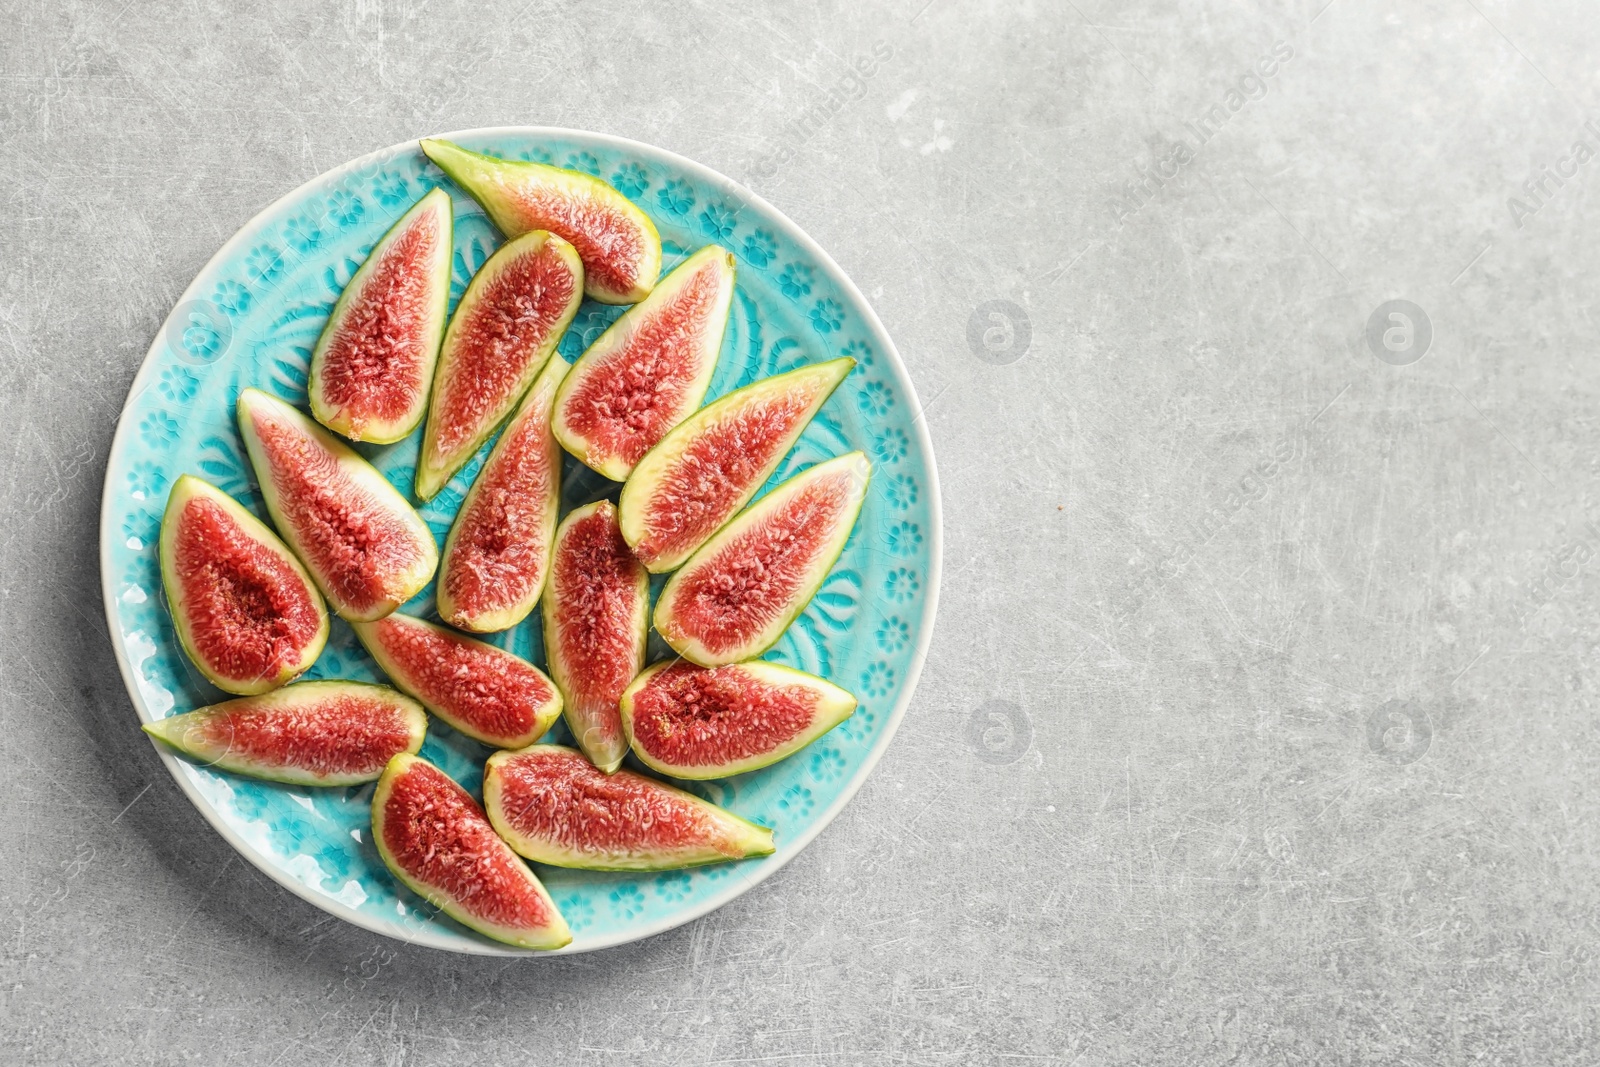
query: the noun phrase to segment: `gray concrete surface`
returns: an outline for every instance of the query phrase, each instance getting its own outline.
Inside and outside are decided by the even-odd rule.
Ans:
[[[859,5],[411,2],[152,5],[0,2],[0,516],[0,752],[0,1061],[33,1064],[820,1064],[1591,1063],[1599,1056],[1597,958],[1600,474],[1594,204],[1600,149],[1600,22],[1581,0],[1291,0],[1283,3],[911,0]],[[403,947],[331,920],[259,876],[204,825],[140,739],[104,633],[95,554],[98,493],[114,421],[136,367],[174,298],[223,239],[281,192],[353,155],[431,131],[505,123],[568,124],[648,140],[745,179],[822,242],[869,295],[907,360],[940,453],[948,546],[943,608],[921,689],[890,754],[847,813],[781,875],[707,920],[626,949],[564,961],[485,962]],[[820,129],[793,125],[877,41],[894,54]],[[1412,302],[1408,323],[1373,313],[1395,298]]]

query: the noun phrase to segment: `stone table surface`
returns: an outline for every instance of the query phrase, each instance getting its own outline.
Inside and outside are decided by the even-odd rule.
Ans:
[[[1589,1063],[1600,1046],[1596,553],[1600,553],[1600,361],[1595,360],[1600,22],[1583,2],[1285,0],[1281,3],[914,0],[868,5],[410,0],[254,5],[4,0],[0,36],[0,620],[0,1061],[31,1064],[814,1064]],[[189,805],[138,732],[104,627],[96,557],[98,498],[113,429],[133,374],[179,292],[228,235],[283,192],[352,156],[431,132],[495,124],[552,124],[616,133],[672,149],[744,181],[810,232],[860,285],[895,338],[921,396],[940,462],[947,556],[940,617],[920,687],[890,752],[844,815],[784,871],[720,912],[642,944],[567,960],[482,961],[403,946],[323,916],[239,859]],[[875,49],[887,55],[866,79],[849,71]]]

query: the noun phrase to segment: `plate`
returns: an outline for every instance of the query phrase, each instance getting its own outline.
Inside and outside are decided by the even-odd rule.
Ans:
[[[777,849],[770,857],[659,874],[609,874],[536,867],[573,930],[572,953],[619,945],[684,924],[743,894],[795,856],[847,803],[885,749],[909,701],[931,635],[940,565],[940,506],[931,448],[913,388],[887,334],[857,289],[822,250],[782,214],[730,179],[672,153],[624,139],[571,130],[520,127],[473,130],[444,136],[478,151],[578,169],[608,180],[649,214],[662,234],[664,271],[698,247],[719,242],[737,256],[737,291],[710,399],[760,378],[833,357],[852,356],[859,366],[824,407],[767,487],[822,459],[861,448],[875,463],[871,489],[850,542],[816,598],[767,658],[824,676],[859,696],[856,715],[800,753],[761,771],[686,787],[774,830]],[[479,208],[407,142],[352,161],[283,197],[238,231],[191,283],[160,331],[135,379],[113,442],[102,500],[101,549],[103,595],[119,664],[138,717],[147,722],[223,699],[181,653],[162,591],[155,545],[168,490],[182,472],[207,478],[264,518],[262,502],[231,416],[238,391],[256,385],[303,407],[308,356],[342,287],[387,227],[431,187],[447,188],[456,212],[451,305],[502,239]],[[290,788],[208,770],[161,751],[162,760],[205,818],[244,856],[291,892],[356,925],[413,943],[479,954],[523,955],[460,926],[396,883],[369,840],[371,785],[350,789]],[[488,749],[432,718],[423,754],[477,794]],[[382,679],[348,627],[335,618],[328,645],[307,678]],[[571,362],[623,309],[585,301],[559,350]],[[395,445],[360,449],[403,491],[410,487],[421,432]],[[421,513],[440,542],[489,445]],[[563,509],[617,490],[568,458]],[[544,665],[536,611],[528,622],[496,638],[497,643]],[[433,608],[431,585],[402,611],[426,616]],[[652,659],[668,654],[653,636]]]

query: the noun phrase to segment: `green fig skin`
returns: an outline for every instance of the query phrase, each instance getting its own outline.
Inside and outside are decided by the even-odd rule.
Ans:
[[[239,698],[145,724],[142,730],[190,759],[208,767],[283,784],[326,787],[349,786],[375,781],[397,750],[415,754],[424,742],[427,720],[421,704],[385,686],[339,680],[298,682],[262,695]],[[406,740],[396,751],[375,752],[371,766],[364,769],[334,769],[319,771],[305,765],[307,750],[318,744],[340,744],[338,720],[327,714],[324,733],[318,737],[315,720],[321,707],[341,699],[365,699],[390,710],[391,725],[399,729]],[[287,761],[272,762],[250,756],[219,736],[218,726],[229,720],[251,720],[266,733],[282,738],[289,733],[288,747],[302,757],[300,765]]]
[[[481,206],[498,228],[510,239],[537,228],[555,233],[574,245],[584,260],[586,296],[606,304],[633,304],[643,299],[655,285],[661,262],[660,236],[647,215],[608,183],[584,173],[538,163],[507,160],[468,150],[447,140],[432,138],[419,142],[423,153]],[[617,248],[626,246],[628,253],[619,260]]]
[[[624,537],[651,574],[675,570],[749,502],[787,455],[821,407],[855,367],[855,361],[847,357],[806,366],[764,379],[727,394],[702,408],[672,430],[634,466],[619,498],[619,520]],[[809,391],[812,398],[787,432],[773,445],[769,459],[745,476],[745,486],[738,495],[721,502],[703,537],[670,550],[651,551],[650,509],[660,493],[668,491],[662,484],[691,447],[723,423],[736,422],[739,413],[794,391]]]
[[[562,948],[572,941],[571,931],[544,886],[519,857],[496,835],[475,800],[430,762],[409,754],[399,754],[392,759],[379,780],[371,803],[372,838],[382,860],[396,879],[419,896],[465,926],[489,938],[516,947],[546,951]],[[486,855],[485,860],[499,861],[500,869],[511,877],[519,879],[541,899],[549,917],[544,926],[514,927],[496,923],[478,915],[440,886],[423,881],[391,847],[385,827],[396,788],[410,774],[428,775],[434,780],[428,783],[443,800],[457,802],[468,820],[482,820],[482,833],[475,834],[480,845],[499,855]],[[400,816],[427,816],[425,812],[403,811]],[[445,847],[462,842],[446,840]],[[447,794],[448,785],[455,789]]]
[[[486,763],[483,783],[485,811],[501,837],[518,853],[532,862],[572,869],[645,872],[671,870],[768,855],[775,851],[772,831],[687,792],[624,769],[608,776],[592,766],[578,750],[555,745],[535,745],[521,750],[495,752]],[[602,790],[630,788],[649,793],[706,823],[712,837],[694,844],[655,850],[594,847],[582,850],[567,847],[545,836],[533,836],[518,829],[518,812],[508,809],[506,777],[516,772],[517,761],[530,757],[564,757],[591,771],[590,787]],[[593,818],[602,802],[589,798],[575,801]],[[574,814],[568,807],[558,817]],[[605,815],[624,814],[613,810]]]
[[[666,581],[653,613],[654,628],[679,655],[700,666],[712,667],[754,659],[773,646],[810,602],[843,551],[864,502],[872,467],[862,452],[854,452],[815,465],[787,480],[723,527],[705,543]],[[838,475],[847,475],[851,486],[846,506],[808,567],[805,579],[780,613],[733,648],[709,648],[691,623],[679,619],[679,604],[690,581],[698,580],[703,571],[714,571],[718,552],[763,522],[809,486]]]
[[[389,445],[406,437],[417,427],[425,413],[447,315],[453,248],[453,217],[450,196],[440,188],[429,191],[382,236],[342,292],[314,348],[308,374],[308,399],[313,416],[324,426],[350,440]],[[406,410],[396,417],[382,418],[333,402],[326,388],[332,349],[356,302],[368,297],[367,285],[392,248],[414,225],[435,227],[432,255],[421,265],[424,275],[424,316],[416,351],[409,354],[418,360],[407,383],[414,397]]]
[[[540,229],[513,239],[496,251],[471,279],[445,334],[435,373],[427,424],[417,462],[414,490],[420,500],[431,500],[460,469],[466,465],[531,388],[551,359],[560,360],[553,354],[581,305],[583,268],[575,249],[566,241]],[[547,250],[564,262],[575,284],[570,297],[550,331],[529,358],[520,379],[494,409],[484,413],[477,431],[467,440],[450,447],[441,444],[439,427],[445,405],[453,398],[452,377],[456,373],[460,346],[471,343],[465,336],[471,328],[463,325],[474,320],[494,282],[521,257],[540,255]]]
[[[452,626],[474,633],[501,632],[518,624],[533,611],[548,579],[550,556],[558,520],[561,488],[562,449],[548,429],[555,390],[570,366],[558,355],[553,355],[514,413],[460,505],[442,550],[436,593],[439,616]],[[487,484],[521,483],[523,460],[512,454],[512,447],[523,445],[522,433],[538,433],[547,480],[543,496],[533,501],[521,495],[520,503],[538,507],[538,530],[513,530],[511,518],[502,518],[503,526],[493,527],[495,535],[522,538],[518,545],[499,543],[492,547],[497,565],[512,547],[530,550],[537,557],[538,574],[517,596],[503,596],[495,607],[470,610],[458,601],[454,591],[462,569],[487,563],[474,555],[492,551],[470,542],[479,523],[490,521],[480,511],[480,495]],[[506,583],[499,582],[496,588],[506,591]],[[526,462],[539,462],[538,458],[526,457]],[[489,584],[481,581],[471,583],[480,587]]]
[[[776,688],[799,687],[811,691],[817,697],[813,717],[808,726],[780,745],[748,757],[707,764],[695,764],[667,761],[644,744],[639,728],[640,696],[662,672],[684,662],[666,659],[647,668],[626,690],[620,702],[620,709],[629,744],[635,755],[645,766],[658,773],[683,780],[706,780],[726,777],[767,767],[793,755],[852,716],[858,705],[856,696],[823,679],[777,663],[755,660],[706,669],[722,672],[739,672],[760,685]]]
[[[552,680],[531,663],[499,647],[456,632],[444,626],[398,612],[377,621],[351,623],[352,631],[396,687],[422,703],[429,711],[462,734],[488,745],[499,747],[529,745],[547,732],[562,712],[562,695]],[[520,698],[529,715],[521,730],[514,734],[492,732],[468,717],[474,710],[484,711],[483,704]],[[462,695],[428,668],[436,668],[458,679],[463,673],[477,682],[464,707],[454,704]],[[531,704],[529,693],[508,694],[512,681],[503,686],[491,683],[512,674],[548,693],[536,704]],[[427,654],[407,662],[388,647],[392,643],[406,652],[426,647]]]
[[[256,388],[245,388],[238,397],[237,412],[240,431],[273,523],[310,573],[336,614],[348,621],[370,621],[387,616],[423,589],[432,577],[438,564],[438,551],[431,530],[395,487],[359,453],[299,410]],[[390,533],[403,541],[407,559],[381,576],[378,589],[362,589],[359,596],[340,594],[349,584],[349,576],[338,573],[331,562],[319,563],[317,546],[303,535],[294,521],[293,501],[286,500],[273,475],[270,453],[257,429],[257,418],[286,430],[297,438],[321,474],[342,480],[346,502],[355,501],[356,492],[367,516],[387,523]]]
[[[161,526],[159,552],[163,586],[177,636],[186,654],[205,678],[224,692],[246,696],[269,692],[293,680],[313,665],[325,646],[330,629],[325,600],[300,561],[272,530],[231,497],[194,475],[180,475],[170,493]],[[188,600],[179,575],[178,553],[179,523],[185,508],[197,500],[205,500],[218,507],[243,535],[280,559],[287,570],[300,581],[301,593],[311,602],[318,622],[313,636],[296,659],[270,674],[246,678],[229,677],[201,653]]]
[[[736,259],[721,246],[707,245],[683,260],[657,284],[648,296],[622,314],[576,360],[557,393],[552,424],[555,435],[567,451],[605,478],[621,482],[629,477],[635,464],[668,432],[694,413],[704,399],[719,360],[736,284]],[[694,373],[682,382],[660,425],[642,432],[632,425],[620,432],[616,414],[603,417],[601,427],[583,428],[589,410],[582,395],[595,380],[605,382],[613,361],[630,359],[637,355],[656,356],[661,338],[652,331],[669,311],[682,308],[678,301],[686,292],[692,300],[703,272],[714,281],[713,298],[697,334],[687,338],[687,327],[680,324],[666,334],[671,340],[686,338],[672,355],[692,366]],[[604,433],[626,432],[623,440],[604,440]],[[607,397],[608,406],[615,404],[615,397]]]
[[[561,693],[566,723],[586,757],[605,774],[615,773],[626,756],[628,742],[616,710],[615,699],[644,665],[649,632],[649,575],[629,553],[626,559],[616,559],[627,572],[612,593],[626,601],[625,637],[628,645],[623,663],[614,664],[615,692],[586,692],[586,683],[594,682],[594,672],[585,673],[580,664],[569,661],[564,617],[595,596],[597,587],[586,574],[564,575],[562,563],[568,545],[591,521],[614,524],[614,505],[603,499],[570,512],[558,528],[552,549],[550,572],[541,600],[543,629],[549,674]]]

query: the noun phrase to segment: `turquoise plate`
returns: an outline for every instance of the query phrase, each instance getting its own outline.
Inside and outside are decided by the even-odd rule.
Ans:
[[[663,238],[665,270],[698,247],[719,242],[738,256],[737,293],[710,399],[756,379],[836,356],[853,356],[859,365],[820,413],[770,484],[826,458],[860,448],[875,462],[872,487],[852,539],[818,596],[767,658],[824,676],[859,696],[856,715],[806,749],[770,768],[689,788],[775,830],[777,852],[770,857],[663,874],[619,875],[538,868],[574,933],[568,953],[622,944],[681,925],[748,891],[798,853],[848,802],[884,751],[908,702],[930,639],[940,567],[939,500],[930,443],[911,384],[888,336],[858,290],[820,248],[778,211],[724,176],[665,151],[618,138],[551,128],[497,128],[446,135],[475,150],[583,170],[609,181],[651,215]],[[456,211],[452,304],[501,239],[483,214],[408,142],[361,158],[299,187],[260,214],[228,242],[187,289],[155,340],[133,384],[114,440],[103,495],[101,530],[102,583],[110,631],[126,684],[141,721],[151,721],[222,699],[184,657],[162,595],[155,545],[168,488],[185,471],[211,481],[261,515],[261,500],[232,420],[235,396],[255,385],[303,407],[309,353],[341,288],[385,229],[431,187],[449,189]],[[252,863],[299,896],[359,926],[414,943],[471,953],[524,954],[471,933],[395,883],[370,843],[370,787],[322,790],[279,786],[208,770],[161,751],[169,771],[211,824]],[[488,749],[433,719],[423,753],[476,793]],[[381,679],[346,625],[335,619],[328,647],[307,677]],[[559,350],[571,362],[622,310],[586,300]],[[396,485],[409,492],[420,433],[394,446],[361,448]],[[482,453],[421,513],[442,543],[457,506],[481,463]],[[617,487],[568,462],[564,508],[600,498]],[[497,638],[501,644],[544,665],[537,611],[531,620]],[[431,587],[403,610],[424,616],[433,610]],[[653,659],[666,650],[653,638]]]

